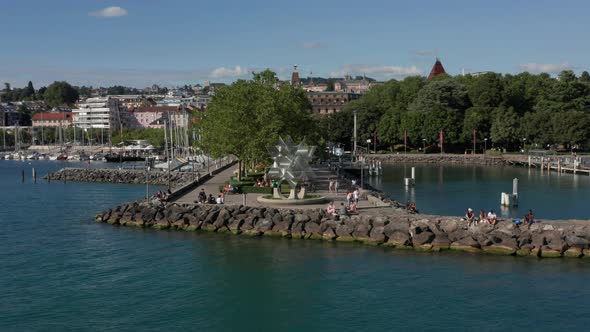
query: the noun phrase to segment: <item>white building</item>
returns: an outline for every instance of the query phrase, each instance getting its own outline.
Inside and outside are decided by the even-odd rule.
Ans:
[[[74,126],[86,129],[89,128],[100,128],[118,130],[126,118],[126,113],[125,108],[121,106],[118,100],[107,96],[107,97],[88,98],[84,103],[80,103],[78,109],[73,109],[73,120]]]

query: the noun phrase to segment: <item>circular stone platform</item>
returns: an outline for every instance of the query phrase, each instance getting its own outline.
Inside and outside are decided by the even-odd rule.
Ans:
[[[263,196],[259,196],[257,199],[258,203],[273,205],[271,204],[284,205],[308,205],[323,204],[331,201],[327,198],[322,196],[313,198],[303,199],[272,199],[264,198]]]

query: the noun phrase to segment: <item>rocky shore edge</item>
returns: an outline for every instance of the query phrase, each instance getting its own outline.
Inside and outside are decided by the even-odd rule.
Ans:
[[[389,215],[366,215],[343,217],[337,220],[330,216],[322,209],[279,209],[268,207],[231,206],[221,205],[182,205],[171,203],[164,204],[140,202],[132,202],[104,211],[96,216],[96,221],[116,225],[168,230],[191,231],[205,231],[256,236],[282,237],[294,239],[310,239],[330,241],[357,242],[365,244],[404,249],[435,252],[449,250],[500,255],[525,256],[548,258],[566,257],[571,258],[590,258],[590,225],[538,223],[530,226],[517,226],[509,221],[499,221],[495,226],[485,223],[468,227],[466,222],[457,217],[414,215],[394,212]]]
[[[88,168],[63,168],[55,172],[47,174],[44,178],[49,180],[56,181],[89,182],[127,184],[145,184],[146,180],[146,170],[140,170],[102,168],[98,169]],[[184,172],[172,171],[170,174],[170,182],[173,187],[179,187],[195,180],[195,175],[191,172]],[[151,185],[168,185],[168,173],[165,171],[152,171],[149,172],[148,178]]]
[[[455,154],[403,154],[375,154],[367,155],[367,159],[380,161],[386,164],[389,163],[398,163],[400,162],[421,164],[458,164],[465,165],[469,164],[474,165],[503,166],[513,165],[511,164],[516,161],[523,162],[528,161],[528,156],[522,155],[485,156],[480,154],[476,155],[466,154],[467,155]]]

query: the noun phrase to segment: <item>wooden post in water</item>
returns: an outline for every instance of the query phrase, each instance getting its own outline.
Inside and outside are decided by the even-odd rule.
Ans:
[[[557,169],[558,173],[561,173],[561,162],[560,158],[558,158],[557,163]]]
[[[528,159],[528,168],[531,168],[531,157],[529,154]]]
[[[36,173],[35,168],[32,168],[32,172],[33,182],[36,183]]]
[[[25,179],[25,172],[26,171],[22,170],[21,178],[21,182],[24,183]]]
[[[541,169],[543,172],[544,168],[544,157],[541,157]]]

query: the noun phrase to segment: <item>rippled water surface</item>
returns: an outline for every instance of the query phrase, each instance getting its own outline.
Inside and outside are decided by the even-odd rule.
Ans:
[[[349,244],[246,237],[214,234],[155,231],[98,224],[92,221],[92,216],[104,208],[145,195],[145,186],[51,182],[21,183],[20,171],[35,166],[40,173],[60,166],[54,162],[26,163],[0,160],[0,174],[2,210],[0,220],[0,331],[396,331],[428,330],[432,331],[585,330],[590,323],[589,298],[590,260],[544,260],[459,254],[422,254]]]
[[[500,216],[521,218],[529,209],[533,210],[538,219],[590,219],[588,200],[590,196],[590,176],[586,175],[561,174],[544,172],[534,169],[511,167],[498,167],[443,165],[401,164],[383,166],[383,177],[368,177],[369,183],[389,194],[396,200],[404,202],[409,199],[416,202],[420,212],[444,215],[464,215],[469,206],[477,212],[482,208],[486,211],[493,210]],[[502,208],[500,204],[501,192],[513,193],[513,178],[519,178],[519,203],[517,207]],[[404,177],[411,177],[411,167],[415,167],[416,185],[410,188],[404,186]]]

